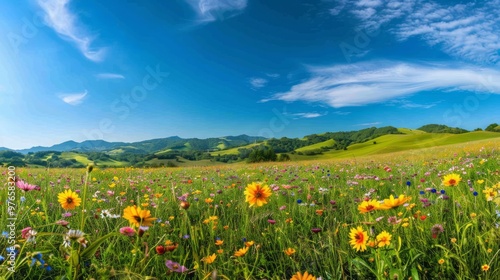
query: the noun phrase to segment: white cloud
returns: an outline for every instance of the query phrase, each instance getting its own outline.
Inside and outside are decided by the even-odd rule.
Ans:
[[[297,113],[289,114],[292,116],[296,118],[296,119],[303,118],[315,118],[320,117],[326,115],[326,113],[319,113],[313,112],[309,112],[307,113]]]
[[[123,75],[115,73],[100,73],[96,75],[97,78],[102,79],[125,79],[125,77]]]
[[[500,70],[463,65],[417,64],[411,64],[400,62],[390,62],[377,61],[377,62],[337,65],[331,67],[310,69],[311,77],[291,87],[289,91],[279,93],[261,101],[279,100],[289,102],[299,101],[321,103],[337,108],[352,106],[361,106],[369,104],[379,103],[404,97],[423,91],[449,91],[458,90],[500,94]]]
[[[411,101],[402,99],[403,100],[394,100],[390,101],[387,105],[389,105],[400,106],[401,108],[414,109],[429,109],[436,106],[436,105],[441,102],[435,102],[428,104],[420,104],[412,102]]]
[[[261,78],[251,78],[250,81],[249,81],[253,88],[257,89],[260,88],[264,87],[268,82],[268,80]]]
[[[403,41],[413,37],[418,38],[430,46],[436,46],[449,55],[458,58],[481,63],[496,64],[500,63],[500,16],[500,1],[476,1],[465,4],[453,4],[447,5],[432,1],[400,0],[350,0],[346,5],[348,10],[360,20],[360,26],[368,31],[378,30],[385,26],[387,31],[395,35],[398,40]]]
[[[74,93],[60,94],[59,97],[62,101],[70,105],[77,105],[82,103],[88,92],[85,90],[84,92],[78,93]]]
[[[46,14],[45,20],[47,25],[54,29],[61,37],[74,43],[86,58],[93,61],[101,61],[103,58],[105,49],[101,48],[92,48],[91,45],[93,41],[93,36],[88,35],[84,28],[79,25],[77,16],[72,13],[68,8],[70,0],[37,0],[38,4]]]
[[[205,23],[232,17],[243,11],[247,5],[247,0],[185,0],[190,4],[197,14],[198,20],[201,23]]]

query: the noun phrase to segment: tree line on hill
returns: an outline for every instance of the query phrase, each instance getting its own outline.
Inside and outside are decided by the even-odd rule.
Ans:
[[[116,161],[131,166],[141,167],[165,165],[174,166],[181,160],[188,160],[192,161],[207,160],[229,163],[243,161],[252,162],[283,161],[290,160],[290,154],[309,155],[320,154],[329,150],[345,150],[352,144],[365,142],[387,134],[402,134],[397,128],[389,126],[379,128],[373,127],[356,131],[326,132],[328,133],[307,135],[303,139],[282,137],[278,139],[274,138],[263,141],[252,147],[240,147],[235,154],[217,154],[207,149],[217,143],[215,138],[208,143],[197,139],[190,139],[189,150],[185,150],[186,146],[182,141],[177,142],[181,149],[175,149],[175,142],[179,140],[170,138],[170,144],[171,149],[157,153],[146,152],[142,149],[128,149],[124,147],[122,153],[117,153],[92,151],[88,152],[76,151],[71,152],[103,166],[110,162]],[[1,150],[0,155],[0,164],[7,166],[32,166],[69,168],[77,168],[84,167],[84,164],[69,156],[64,156],[62,151],[48,151],[30,152],[26,154],[9,150]],[[445,125],[429,124],[417,129],[430,133],[464,133],[469,131],[464,129],[449,127]],[[297,149],[324,142],[330,143],[317,149],[310,149],[303,151],[297,151]],[[145,145],[152,145],[159,149],[163,148],[160,144],[164,139],[143,141]],[[486,127],[485,131],[500,132],[500,127],[496,122]],[[241,141],[242,145],[253,139],[241,139],[234,137],[233,141]],[[154,160],[162,163],[149,163]],[[161,162],[166,159],[166,163]]]

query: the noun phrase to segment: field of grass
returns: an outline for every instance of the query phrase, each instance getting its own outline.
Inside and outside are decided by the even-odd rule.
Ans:
[[[90,173],[83,169],[48,169],[11,168],[1,171],[6,183],[14,172],[20,186],[12,188],[13,183],[0,184],[0,231],[0,279],[290,279],[298,272],[307,272],[319,279],[500,279],[500,155],[498,141],[494,139],[447,145],[459,139],[446,135],[441,138],[419,138],[422,142],[441,143],[445,146],[378,154],[365,152],[346,158],[280,163],[252,164],[235,164],[212,167],[193,167],[148,169],[124,168],[93,169]],[[413,141],[391,135],[352,148],[355,152],[396,142],[403,147],[420,147]],[[41,187],[31,190],[20,181]],[[10,227],[11,217],[16,217],[15,224]],[[64,204],[58,202],[58,196],[62,196]],[[62,194],[69,189],[73,194]]]
[[[222,155],[220,156],[227,155],[235,155],[239,154],[238,149],[246,148],[244,149],[249,149],[256,146],[263,144],[261,143],[253,143],[251,144],[239,147],[227,149],[228,150],[224,150],[212,152],[209,154],[212,156]]]
[[[313,150],[319,150],[323,147],[327,147],[332,148],[335,143],[336,142],[332,139],[331,139],[311,145],[306,146],[295,150],[297,152],[303,152]]]

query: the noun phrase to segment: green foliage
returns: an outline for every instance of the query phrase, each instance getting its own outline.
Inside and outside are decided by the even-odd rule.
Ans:
[[[425,125],[417,129],[430,133],[448,133],[457,134],[469,132],[467,130],[455,127],[456,128],[449,127],[445,125],[431,124],[427,124],[429,125]]]
[[[496,132],[500,132],[500,125],[496,124],[498,123],[492,123],[494,124],[490,124],[488,127],[487,126],[485,130],[487,131]]]

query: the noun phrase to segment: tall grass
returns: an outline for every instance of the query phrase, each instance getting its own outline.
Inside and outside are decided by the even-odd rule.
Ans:
[[[128,221],[122,217],[124,208],[133,204],[148,209],[157,220],[154,225],[131,237],[117,234],[101,242],[89,259],[82,259],[77,279],[205,279],[290,279],[293,274],[306,271],[323,279],[441,279],[500,279],[499,209],[494,197],[488,202],[483,191],[500,182],[500,156],[496,142],[481,142],[408,152],[332,161],[317,161],[173,169],[95,168],[86,182],[85,169],[33,169],[17,168],[16,173],[23,180],[41,187],[41,191],[17,192],[18,218],[16,226],[19,244],[15,274],[7,272],[7,260],[0,264],[0,275],[14,279],[53,279],[67,277],[71,261],[62,243],[68,229],[55,223],[63,219],[69,222],[68,228],[85,231],[89,247],[105,236],[129,225]],[[382,230],[390,233],[392,237],[389,247],[368,246],[365,251],[357,251],[349,245],[349,231],[359,226],[367,232],[371,242]],[[412,198],[409,202],[396,208],[361,214],[357,207],[367,198],[379,200],[403,194]],[[261,207],[249,207],[242,192],[251,182],[266,184],[274,191],[268,203]],[[57,201],[57,194],[68,188],[85,197],[85,213],[81,206],[66,214]],[[442,185],[443,175],[459,174],[463,180],[457,186],[447,187]],[[21,229],[31,227],[37,231],[36,243],[21,239]],[[6,225],[6,187],[2,185],[0,200],[2,225]],[[186,272],[179,273],[165,265],[167,259],[187,268]],[[253,241],[246,255],[235,258],[234,253],[248,244]],[[0,238],[0,255],[6,258],[7,238]],[[186,194],[189,207],[181,207],[179,197]],[[205,257],[214,254],[218,257],[211,263],[207,263]],[[432,228],[441,225],[443,231],[433,235]],[[121,217],[100,216],[108,211]],[[295,249],[295,254],[284,254],[287,248]],[[42,254],[43,265],[38,258],[38,251]],[[216,240],[223,240],[222,245],[216,245]]]

